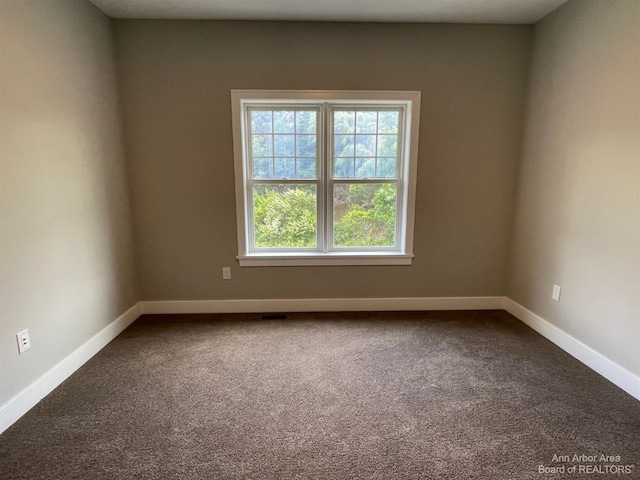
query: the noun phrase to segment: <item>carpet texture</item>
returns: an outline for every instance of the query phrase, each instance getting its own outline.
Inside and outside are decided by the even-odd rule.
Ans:
[[[640,403],[503,311],[475,312],[426,312],[291,314],[285,319],[263,319],[258,315],[149,315],[143,316],[0,437],[0,479],[18,479],[462,479],[640,478]],[[601,455],[615,456],[603,461]]]

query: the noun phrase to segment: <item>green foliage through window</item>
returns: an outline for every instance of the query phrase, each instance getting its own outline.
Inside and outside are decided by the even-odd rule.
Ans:
[[[316,195],[316,187],[312,185],[260,185],[255,187],[254,198],[255,247],[303,247],[312,248],[316,246],[316,208],[317,204]]]
[[[337,184],[334,190],[334,244],[338,247],[370,247],[393,246],[395,241],[396,188],[396,184]]]
[[[397,185],[393,184],[357,184],[336,184],[334,190],[334,244],[338,247],[370,247],[393,246],[395,242]],[[316,247],[317,225],[317,194],[315,185],[256,185],[254,191],[255,247],[289,247],[312,248]]]

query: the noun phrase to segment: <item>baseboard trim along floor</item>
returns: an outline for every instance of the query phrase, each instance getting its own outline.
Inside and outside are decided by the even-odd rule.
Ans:
[[[142,312],[150,314],[185,313],[250,313],[263,312],[267,313],[278,312],[327,312],[350,311],[409,311],[432,310],[484,310],[503,309],[504,297],[412,297],[410,298],[340,298],[318,299],[260,299],[226,300],[174,301],[154,301],[140,302]]]
[[[0,406],[0,433],[7,429],[89,360],[123,331],[141,315],[140,304],[138,303],[132,307],[74,351],[6,403]]]
[[[640,401],[640,378],[595,350],[575,338],[536,314],[510,299],[504,298],[504,309],[544,337],[552,342],[581,362],[607,379],[611,382]]]
[[[264,299],[230,300],[164,301],[144,301],[136,304],[22,391],[0,407],[0,434],[8,428],[103,348],[142,314],[242,313],[367,311],[444,310],[495,310],[504,309],[537,332],[589,367],[640,401],[640,378],[593,349],[507,297],[414,297],[409,298],[345,298],[323,299]]]

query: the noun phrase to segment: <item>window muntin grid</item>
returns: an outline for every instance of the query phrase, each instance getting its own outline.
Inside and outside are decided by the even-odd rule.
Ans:
[[[402,112],[402,108],[391,108],[381,109],[380,107],[358,108],[337,107],[332,109],[332,126],[333,178],[398,178],[400,170],[398,166],[399,162]]]
[[[247,109],[249,132],[249,148],[251,163],[251,175],[253,180],[296,179],[316,179],[318,175],[318,164],[317,137],[319,108],[300,107],[296,108],[284,107],[251,107]]]

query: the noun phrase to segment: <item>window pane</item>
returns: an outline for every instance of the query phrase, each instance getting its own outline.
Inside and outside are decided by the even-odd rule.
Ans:
[[[252,157],[263,157],[272,156],[272,135],[252,135],[251,143]]]
[[[300,178],[311,179],[317,178],[317,132],[318,110],[249,110],[252,131],[250,148],[253,168],[252,173],[254,179]]]
[[[378,133],[386,133],[397,134],[399,126],[399,112],[395,111],[380,111],[378,121]]]
[[[355,135],[334,135],[334,156],[339,157],[348,157],[354,155],[354,145]]]
[[[317,175],[316,168],[316,158],[298,158],[297,163],[296,178],[314,179]]]
[[[273,177],[272,162],[272,158],[253,158],[253,178],[260,179],[268,179]]]
[[[375,175],[375,158],[356,158],[355,163],[355,178],[373,178]]]
[[[359,156],[376,156],[376,135],[356,135],[356,147],[355,154]]]
[[[274,178],[284,178],[288,179],[295,178],[295,162],[296,162],[294,158],[274,158],[274,171],[275,175]]]
[[[370,110],[343,111],[338,110],[333,112],[334,125],[333,166],[333,178],[398,178],[398,167],[400,111],[396,110]],[[348,157],[348,161],[340,159]],[[353,131],[355,135],[347,134]]]
[[[355,111],[334,111],[333,126],[334,134],[342,134],[355,133]]]
[[[379,247],[386,246],[391,247],[395,245],[396,208],[397,184],[336,184],[334,188],[334,223],[333,242],[335,247]]]
[[[250,148],[253,168],[252,173],[254,179],[300,178],[311,179],[317,178],[317,134],[313,133],[316,129],[317,119],[317,111],[284,111],[280,110],[266,111],[250,111],[252,124],[252,128],[267,130],[273,126],[276,133],[272,134],[252,134]],[[294,130],[312,133],[293,133]],[[281,133],[288,130],[291,133]]]
[[[316,126],[317,118],[316,111],[298,111],[295,113],[296,117],[296,133],[309,134],[314,134],[316,131]]]
[[[300,247],[315,248],[317,243],[317,198],[316,185],[254,185],[253,191],[254,225],[254,243],[256,247]]]
[[[377,129],[377,112],[373,111],[360,111],[356,113],[356,133],[376,133]]]
[[[273,120],[275,133],[294,133],[294,125],[295,111],[274,111],[273,114],[274,118]]]
[[[251,111],[251,127],[252,133],[272,133],[272,111]]]
[[[354,178],[354,158],[336,158],[334,164],[334,178]]]
[[[316,157],[316,135],[296,135],[296,155],[302,157]]]
[[[376,177],[379,178],[396,178],[396,166],[397,162],[396,158],[377,158]]]
[[[397,156],[397,151],[398,135],[379,135],[378,138],[377,155],[383,157],[388,157]]]
[[[287,156],[291,157],[295,156],[294,143],[294,135],[274,135],[274,156]]]

